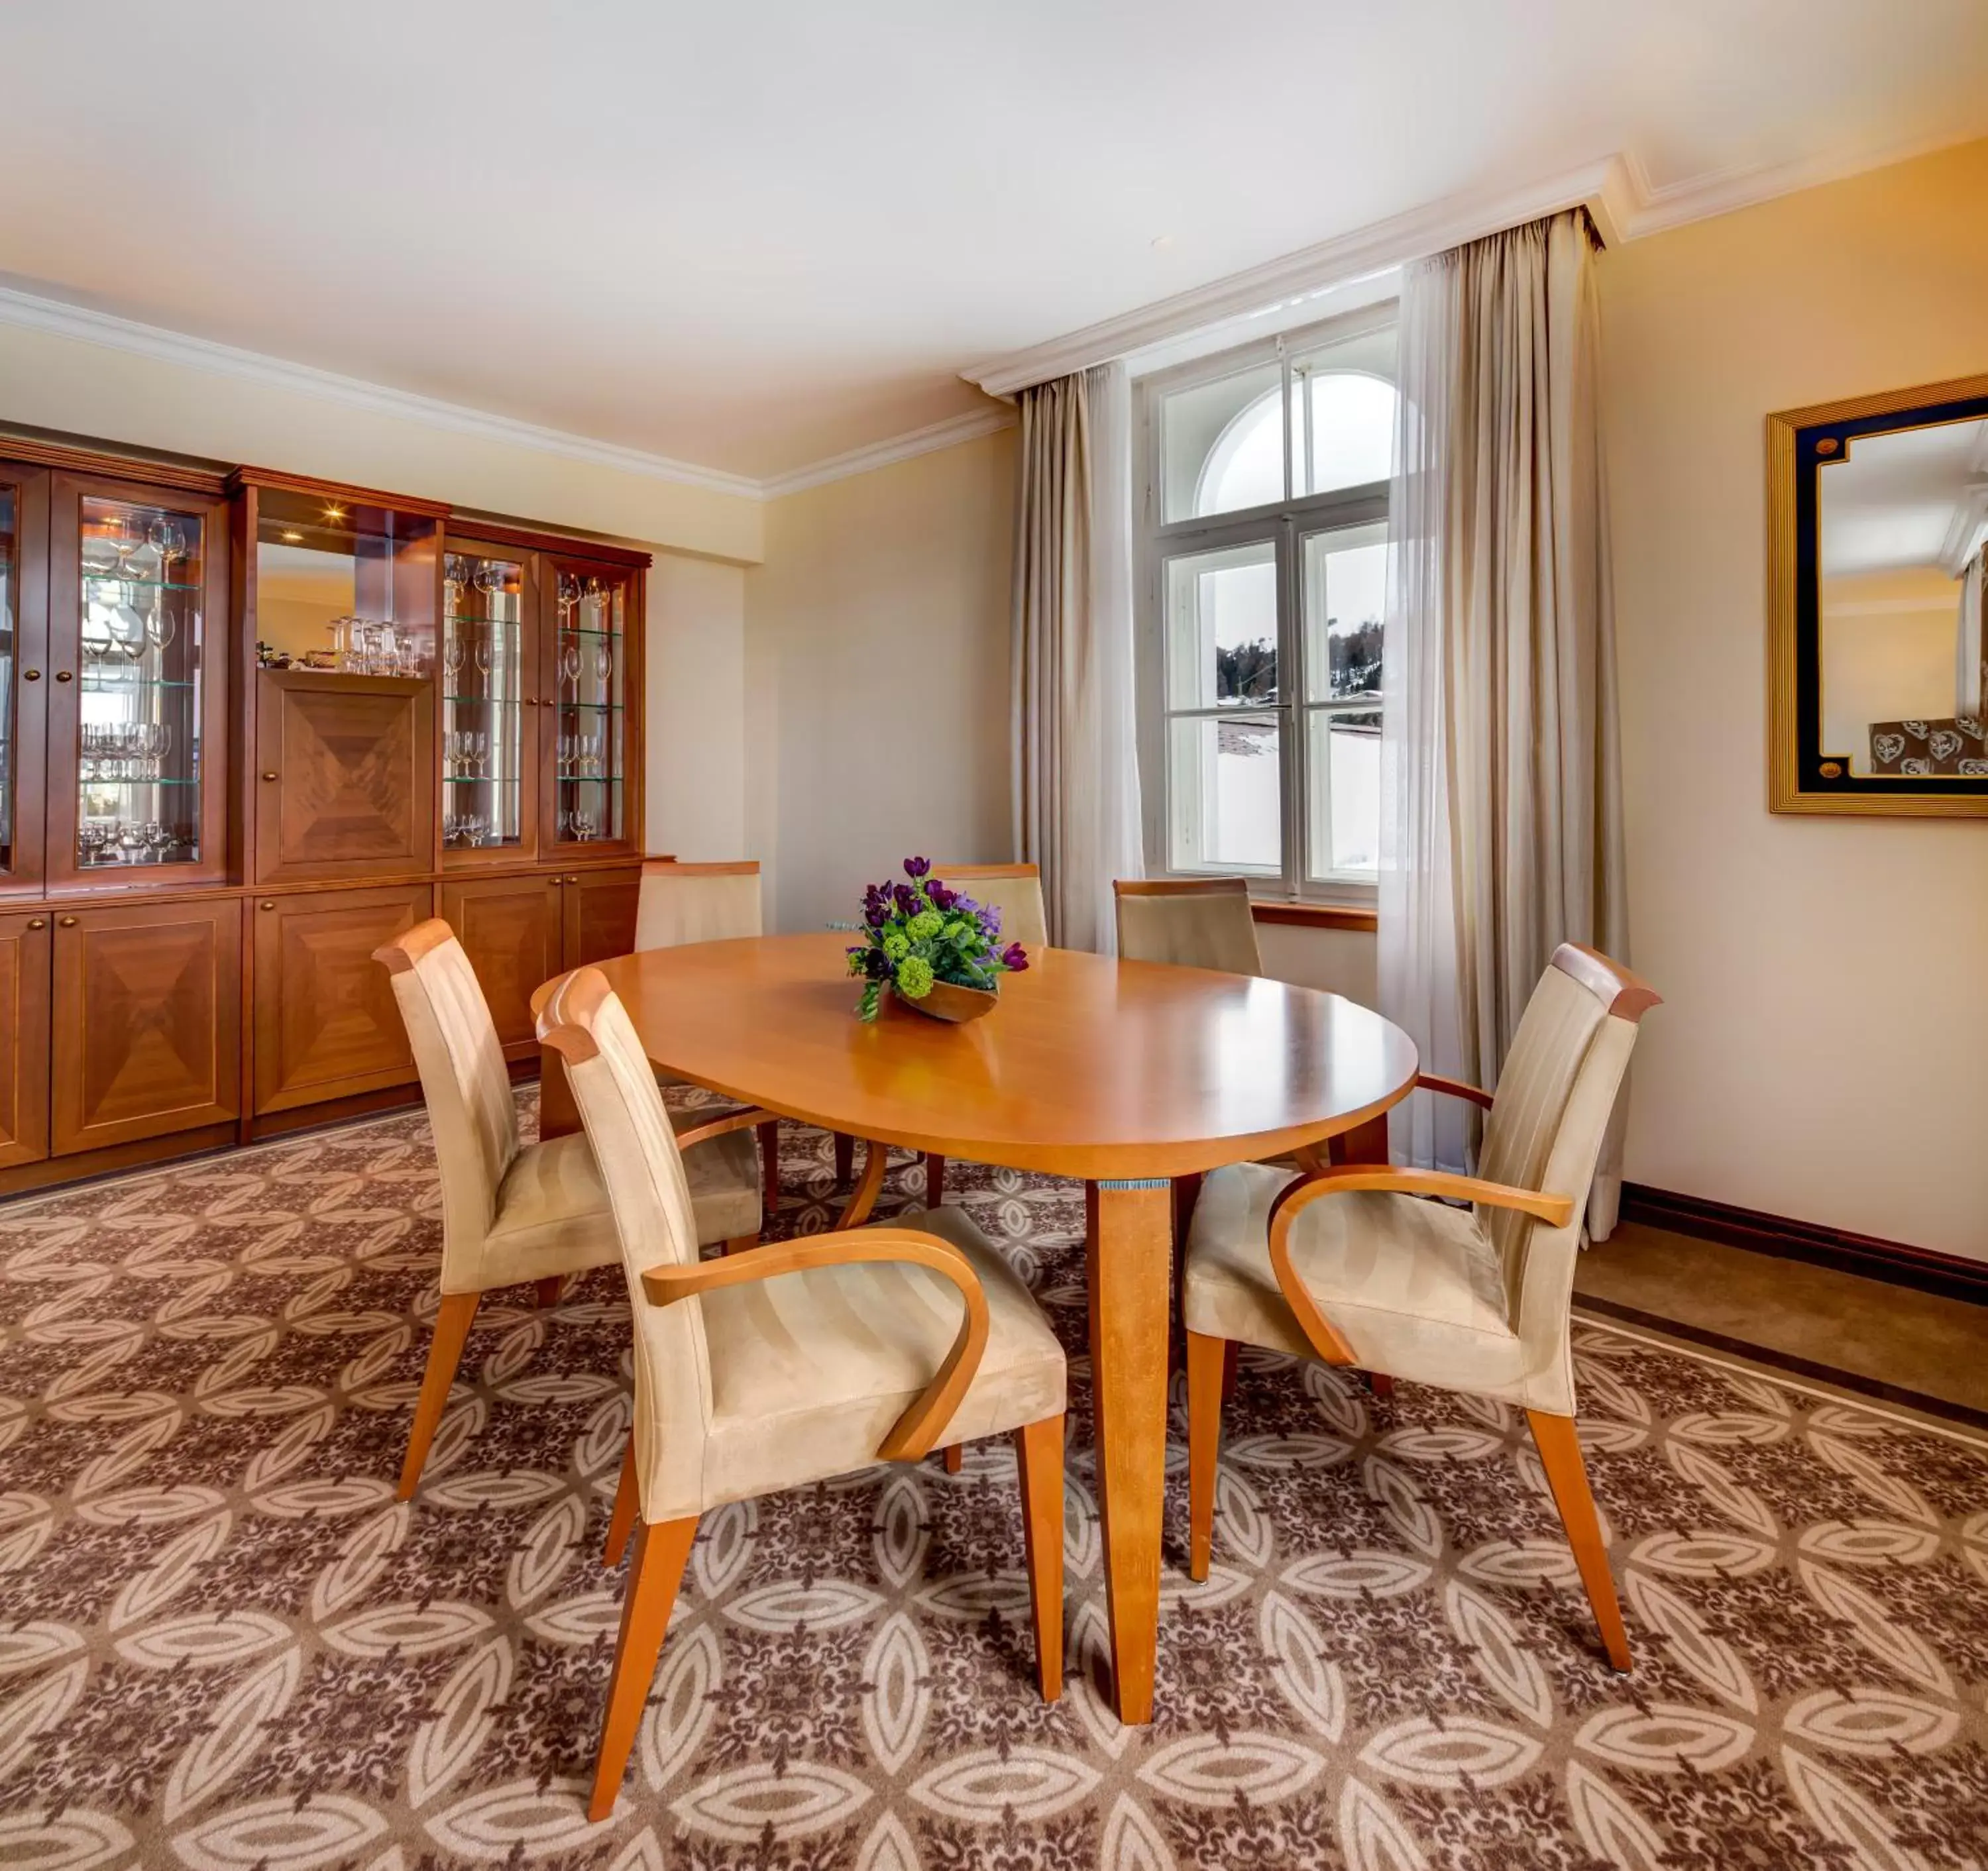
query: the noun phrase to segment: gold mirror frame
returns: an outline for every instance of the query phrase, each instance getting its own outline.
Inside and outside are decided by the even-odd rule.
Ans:
[[[1773,413],[1767,417],[1769,664],[1769,785],[1770,810],[1778,813],[1988,817],[1988,781],[1959,777],[1852,775],[1839,751],[1821,748],[1820,610],[1816,542],[1817,475],[1856,436],[1988,415],[1988,374]],[[1811,715],[1812,745],[1805,745],[1804,709]],[[1924,423],[1898,421],[1904,414],[1924,414]]]

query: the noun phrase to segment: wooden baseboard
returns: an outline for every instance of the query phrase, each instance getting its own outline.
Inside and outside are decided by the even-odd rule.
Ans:
[[[1980,1261],[1633,1183],[1623,1184],[1621,1218],[1767,1255],[1831,1268],[1953,1299],[1988,1305],[1988,1261]]]

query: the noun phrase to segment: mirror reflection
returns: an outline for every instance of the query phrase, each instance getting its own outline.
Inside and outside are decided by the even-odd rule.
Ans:
[[[1830,758],[1847,761],[1853,778],[1988,777],[1983,731],[1983,559],[1988,557],[1988,417],[1848,437],[1837,456],[1820,463],[1817,495],[1821,748]]]

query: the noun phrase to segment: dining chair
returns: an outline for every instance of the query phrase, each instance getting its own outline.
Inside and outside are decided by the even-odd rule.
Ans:
[[[493,1018],[467,955],[447,921],[430,919],[374,952],[387,970],[414,1053],[434,1140],[442,1198],[441,1298],[398,1487],[402,1500],[414,1494],[482,1295],[508,1285],[532,1283],[540,1305],[554,1303],[567,1277],[614,1261],[619,1254],[607,1191],[583,1133],[521,1144],[510,1079]],[[685,1113],[683,1136],[697,1239],[735,1249],[756,1245],[762,1221],[757,1162],[746,1130],[767,1115],[752,1109],[712,1118],[705,1112]]]
[[[1611,1664],[1631,1668],[1628,1644],[1577,1434],[1571,1342],[1571,1284],[1594,1167],[1644,1013],[1661,999],[1629,971],[1590,948],[1561,944],[1529,1000],[1494,1095],[1430,1074],[1418,1076],[1418,1087],[1467,1100],[1487,1112],[1476,1176],[1376,1164],[1326,1166],[1299,1174],[1251,1163],[1209,1173],[1188,1234],[1185,1302],[1189,1388],[1190,1575],[1205,1578],[1211,1552],[1225,1356],[1230,1343],[1247,1344],[1492,1400],[1523,1410]]]
[[[1001,934],[1005,941],[1018,941],[1030,951],[1048,947],[1046,910],[1038,865],[1026,863],[956,863],[934,861],[931,875],[982,904],[996,908],[1001,914]],[[942,1154],[925,1153],[925,1206],[935,1208],[942,1202],[946,1160]]]
[[[648,860],[641,867],[634,945],[637,952],[713,941],[759,937],[763,933],[759,865],[756,861],[682,862],[672,857]],[[779,1120],[773,1117],[758,1128],[764,1213],[776,1214],[779,1203]],[[664,1074],[659,1082],[674,1082]]]
[[[1063,1467],[1067,1373],[1060,1346],[1026,1287],[963,1211],[926,1212],[891,1225],[851,1226],[700,1262],[681,1155],[640,1038],[604,974],[584,968],[558,981],[539,1014],[539,1039],[562,1055],[584,1125],[604,1174],[630,1293],[635,1348],[634,1420],[610,1526],[606,1561],[616,1564],[632,1532],[634,1545],[589,1811],[596,1821],[613,1811],[700,1515],[723,1504],[816,1483],[886,1461],[918,1461],[945,1434],[1015,1436],[1040,1694],[1057,1700],[1062,1680]]]
[[[1246,880],[1240,876],[1114,880],[1118,952],[1123,959],[1202,968],[1240,974],[1261,975],[1263,971]]]

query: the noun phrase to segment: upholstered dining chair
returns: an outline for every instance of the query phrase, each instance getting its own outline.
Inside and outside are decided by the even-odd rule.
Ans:
[[[1188,1236],[1184,1303],[1189,1366],[1190,1574],[1205,1578],[1211,1552],[1224,1360],[1229,1343],[1245,1343],[1493,1400],[1523,1409],[1611,1664],[1631,1668],[1628,1644],[1577,1434],[1570,1324],[1571,1282],[1594,1167],[1643,1015],[1660,997],[1626,969],[1592,950],[1563,944],[1533,991],[1506,1059],[1496,1094],[1425,1074],[1418,1086],[1476,1103],[1487,1112],[1476,1176],[1376,1165],[1327,1166],[1298,1175],[1255,1163],[1216,1170],[1206,1177]]]
[[[1240,876],[1114,880],[1118,953],[1124,959],[1202,968],[1245,975],[1262,975],[1263,968],[1246,880]]]
[[[563,1055],[586,1130],[603,1167],[634,1315],[634,1417],[608,1538],[607,1562],[616,1563],[631,1529],[634,1545],[590,1809],[596,1820],[613,1810],[699,1516],[722,1504],[821,1481],[883,1461],[919,1460],[942,1435],[1016,1436],[1041,1695],[1057,1700],[1062,1676],[1063,1462],[1067,1372],[1059,1343],[1026,1288],[962,1211],[926,1212],[895,1225],[847,1227],[701,1263],[681,1155],[640,1039],[604,974],[585,968],[560,979],[539,1013],[539,1039]]]
[[[641,869],[634,947],[637,952],[713,941],[759,937],[763,933],[759,866],[756,861],[685,862],[671,857],[646,860]],[[769,1217],[777,1211],[779,1202],[779,1120],[770,1117],[758,1128],[764,1211]]]
[[[445,920],[430,919],[375,952],[387,970],[413,1050],[434,1139],[443,1200],[441,1298],[399,1484],[400,1498],[414,1494],[483,1293],[512,1284],[532,1283],[541,1305],[555,1302],[566,1277],[615,1261],[619,1253],[606,1190],[583,1133],[521,1145],[510,1080],[492,1017],[467,955]],[[683,1137],[697,1238],[735,1249],[756,1245],[761,1224],[759,1185],[749,1129],[768,1115],[752,1109],[709,1119],[707,1113],[685,1113]]]

